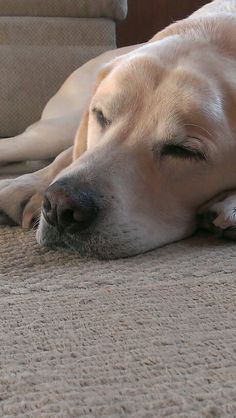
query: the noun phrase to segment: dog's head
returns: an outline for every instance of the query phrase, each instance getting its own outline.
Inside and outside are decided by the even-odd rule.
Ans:
[[[113,62],[103,69],[99,75],[89,109],[85,112],[75,139],[73,163],[56,178],[46,193],[40,224],[37,234],[40,244],[48,246],[63,246],[72,248],[80,253],[108,258],[132,255],[152,249],[188,236],[196,230],[196,216],[199,206],[224,189],[232,186],[231,164],[233,168],[232,152],[235,148],[229,119],[226,115],[226,107],[219,75],[221,69],[215,67],[217,61],[210,50],[208,55],[194,44],[174,43],[167,39],[146,46]]]

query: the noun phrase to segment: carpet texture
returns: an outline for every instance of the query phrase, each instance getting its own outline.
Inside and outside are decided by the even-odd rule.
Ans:
[[[190,418],[236,417],[236,243],[217,240],[204,234],[134,258],[106,262],[77,258],[71,254],[49,251],[37,247],[33,232],[23,232],[16,229],[1,228],[0,233],[0,287],[0,417],[65,418],[69,417],[104,418],[126,417],[139,418],[157,417]]]

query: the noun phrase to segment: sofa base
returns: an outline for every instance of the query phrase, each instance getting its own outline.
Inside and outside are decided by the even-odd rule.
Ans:
[[[115,48],[115,23],[110,19],[64,18],[11,17],[0,17],[0,76],[0,137],[14,136],[24,131],[26,127],[38,120],[46,103],[57,91],[66,78],[77,68],[89,60],[107,50]]]

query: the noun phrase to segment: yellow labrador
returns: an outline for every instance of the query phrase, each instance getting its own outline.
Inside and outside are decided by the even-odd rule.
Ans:
[[[175,23],[156,35],[149,43],[109,52],[91,61],[72,74],[59,91],[46,106],[41,120],[17,137],[0,141],[1,174],[6,174],[9,167],[16,172],[22,168],[22,161],[56,158],[53,163],[38,171],[12,179],[0,181],[0,195],[1,223],[15,223],[29,228],[42,209],[37,234],[38,244],[51,247],[67,247],[84,254],[108,258],[132,255],[187,237],[195,231],[200,218],[206,227],[236,238],[236,172],[236,0],[215,0],[184,20]]]

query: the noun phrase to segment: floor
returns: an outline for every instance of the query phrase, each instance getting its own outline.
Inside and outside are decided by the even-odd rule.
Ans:
[[[189,239],[134,258],[111,261],[84,259],[60,252],[47,251],[38,247],[33,232],[24,232],[16,228],[1,228],[0,233],[0,342],[0,417],[65,418],[69,417],[104,418],[126,417],[139,418],[189,418],[236,417],[236,243],[218,240],[203,233]]]

